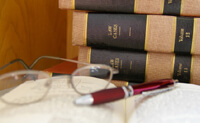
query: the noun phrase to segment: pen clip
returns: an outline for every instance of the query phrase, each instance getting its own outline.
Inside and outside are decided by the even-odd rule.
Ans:
[[[167,87],[154,90],[144,91],[143,90],[142,95],[154,95],[168,91],[169,91],[175,88],[174,84],[173,86],[171,85],[169,86],[167,86]]]

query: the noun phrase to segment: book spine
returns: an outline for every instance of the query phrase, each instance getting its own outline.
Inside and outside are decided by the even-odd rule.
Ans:
[[[118,75],[114,75],[114,79],[121,80],[136,82],[144,82],[156,80],[161,79],[177,79],[181,82],[189,83],[200,84],[200,56],[183,55],[171,53],[164,53],[142,52],[138,52],[122,51],[116,50],[96,49],[88,47],[80,47],[79,51],[79,61],[82,61],[90,63],[95,63],[106,64],[115,68],[119,70],[119,74]]]
[[[93,11],[112,12],[120,12],[129,13],[148,14],[163,14],[172,15],[191,16],[200,16],[200,0],[119,0],[115,1],[111,0],[66,0],[59,0],[59,8],[64,9],[86,10]]]
[[[200,18],[184,17],[171,16],[157,15],[149,15],[121,14],[99,13],[74,12],[73,17],[73,21],[72,44],[75,45],[86,46],[104,48],[108,48],[127,49],[132,50],[157,52],[176,53],[196,54],[200,54],[200,35],[196,35],[200,32]]]
[[[115,85],[117,87],[128,86],[130,82],[121,80],[111,80],[111,83]]]

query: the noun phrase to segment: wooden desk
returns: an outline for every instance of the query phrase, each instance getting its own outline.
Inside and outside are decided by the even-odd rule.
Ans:
[[[77,69],[77,65],[73,63],[68,62],[64,62],[62,63],[61,63],[50,68],[45,70],[46,71],[54,73],[69,74],[70,74],[75,70]]]

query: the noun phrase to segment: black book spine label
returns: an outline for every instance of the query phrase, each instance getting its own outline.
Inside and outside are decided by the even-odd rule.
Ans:
[[[147,15],[143,15],[123,14],[114,14],[94,13],[88,13],[87,26],[87,32],[86,36],[87,41],[86,42],[87,46],[100,46],[104,48],[107,47],[114,47],[139,50],[144,50],[146,30]]]
[[[124,51],[111,51],[99,49],[92,49],[91,52],[90,62],[92,63],[96,63],[105,64],[110,66],[119,70],[119,74],[115,75],[114,75],[113,79],[129,81],[142,82],[146,81],[145,80],[146,65],[146,61],[147,53],[136,53]]]
[[[134,11],[134,6],[135,0],[75,0],[75,3],[74,1],[75,6],[74,8],[78,10],[87,10],[96,11],[113,12],[122,12],[133,13]]]
[[[191,68],[191,62],[192,56],[190,55],[175,55],[174,67],[174,71],[173,78],[176,79],[177,79],[181,82],[189,83],[190,82]]]
[[[176,32],[175,43],[174,52],[176,53],[180,52],[184,52],[191,53],[192,49],[193,36],[194,30],[194,28],[193,30],[195,24],[194,23],[194,18],[181,17],[177,17],[176,26]]]
[[[164,7],[163,14],[172,15],[180,15],[181,13],[181,4],[182,6],[181,1],[183,0],[164,0]]]

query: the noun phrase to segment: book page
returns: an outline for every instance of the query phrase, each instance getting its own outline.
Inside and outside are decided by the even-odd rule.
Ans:
[[[125,119],[125,100],[121,100],[114,102],[101,105],[93,106],[77,106],[72,102],[77,98],[81,96],[75,92],[68,84],[69,78],[67,77],[53,77],[52,86],[47,97],[40,101],[32,104],[16,106],[3,103],[4,102],[0,101],[0,123],[6,122],[7,123],[12,122],[29,123],[33,122],[34,123],[67,123],[65,122],[74,123],[83,123],[81,122],[88,123],[123,123]],[[42,90],[39,86],[34,83],[28,82],[22,84],[8,93],[2,96],[5,98],[16,97],[20,97],[20,94],[24,93],[31,90],[31,88],[36,88],[33,95],[37,96]],[[40,84],[41,83],[46,80],[41,80]],[[111,87],[115,87],[111,83]]]
[[[127,99],[127,119],[128,123],[180,123],[199,123],[200,119],[200,86],[198,85],[188,84],[178,83],[175,89],[162,93],[155,95],[138,95]]]

